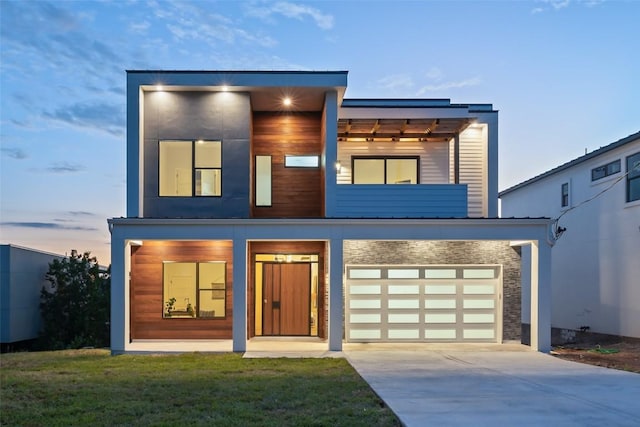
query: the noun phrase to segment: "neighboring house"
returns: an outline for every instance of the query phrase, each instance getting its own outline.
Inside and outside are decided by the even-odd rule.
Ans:
[[[325,344],[328,350],[340,350],[344,342],[501,342],[521,339],[521,275],[531,283],[532,347],[544,351],[550,348],[548,219],[498,219],[498,112],[489,104],[452,104],[448,99],[345,99],[347,72],[173,71],[129,71],[127,77],[127,217],[108,220],[112,237],[112,352],[141,351],[150,341],[155,349],[245,350],[252,340],[285,342],[299,337]]]
[[[640,131],[501,192],[503,217],[539,216],[560,217],[557,226],[561,232],[552,252],[552,326],[561,329],[588,329],[592,332],[640,338]],[[528,324],[527,313],[522,321]]]
[[[42,288],[50,285],[45,276],[49,269],[49,265],[54,259],[62,260],[62,256],[22,247],[3,244],[0,248],[0,341],[4,348],[37,338],[41,328],[40,297]]]

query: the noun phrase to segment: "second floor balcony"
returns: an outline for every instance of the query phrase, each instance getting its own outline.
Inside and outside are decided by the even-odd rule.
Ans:
[[[326,208],[326,216],[336,218],[459,218],[468,216],[467,184],[430,184],[408,185],[364,184],[360,185],[336,185],[334,194],[328,201]]]

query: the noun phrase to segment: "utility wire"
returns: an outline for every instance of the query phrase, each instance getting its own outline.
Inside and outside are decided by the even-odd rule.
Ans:
[[[636,171],[640,171],[640,160],[633,165],[633,167],[624,174],[619,177],[612,183],[610,185],[593,196],[583,201],[576,205],[571,207],[560,214],[556,219],[552,220],[553,234],[553,239],[555,243],[566,230],[567,229],[559,226],[559,221],[564,215],[573,210],[595,199],[603,194],[609,190],[619,182],[626,178],[630,173]]]

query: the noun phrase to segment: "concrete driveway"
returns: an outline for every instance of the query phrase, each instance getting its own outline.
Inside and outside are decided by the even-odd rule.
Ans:
[[[560,360],[549,355],[530,351],[527,346],[515,345],[489,346],[387,346],[347,345],[343,353],[358,372],[397,415],[406,426],[598,426],[640,426],[640,374],[629,373]]]

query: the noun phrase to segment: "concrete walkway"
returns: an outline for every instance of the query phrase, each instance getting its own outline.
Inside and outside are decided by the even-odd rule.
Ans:
[[[525,346],[503,346],[490,347],[402,347],[398,349],[355,347],[345,349],[344,353],[352,365],[396,414],[406,426],[582,426],[640,426],[640,374],[630,373],[560,360],[552,356],[527,350]]]

